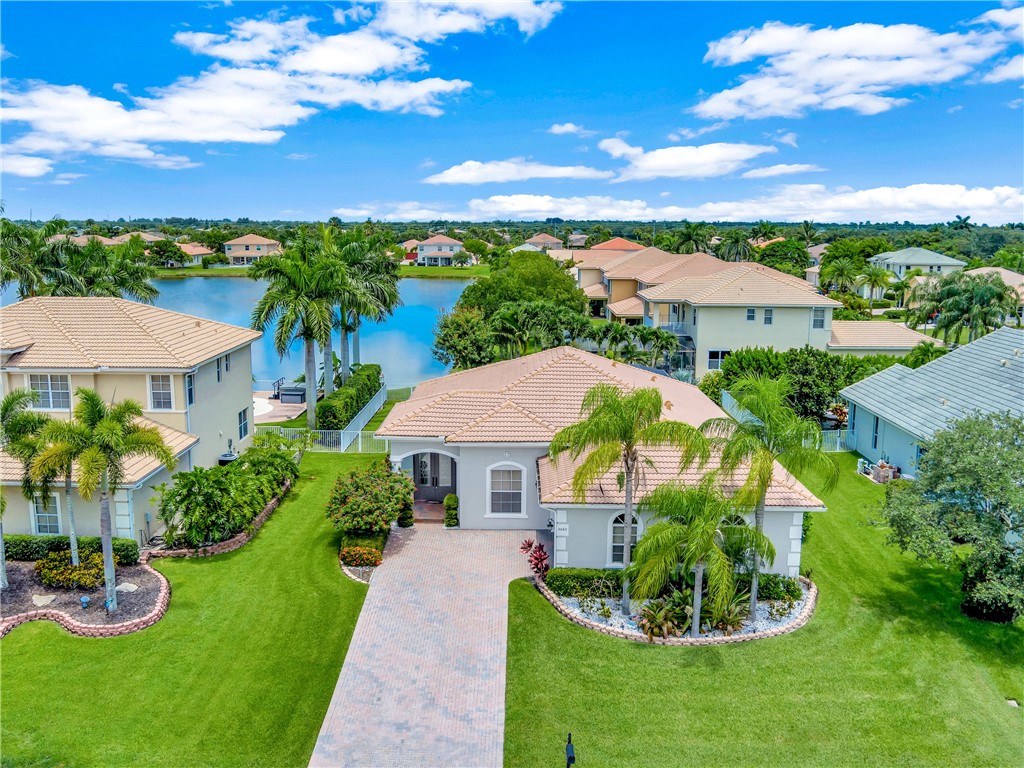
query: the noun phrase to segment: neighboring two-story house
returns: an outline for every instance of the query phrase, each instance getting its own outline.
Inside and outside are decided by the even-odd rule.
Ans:
[[[76,402],[75,391],[79,388],[95,389],[108,403],[131,399],[142,405],[144,423],[156,425],[178,459],[177,470],[217,464],[222,454],[239,452],[249,445],[253,431],[251,345],[261,333],[116,298],[35,297],[0,308],[0,396],[20,387],[37,392],[36,409],[54,418],[70,418]],[[128,462],[126,482],[113,492],[116,535],[144,541],[159,532],[151,500],[156,494],[152,487],[170,480],[170,474],[152,459],[133,459]],[[50,504],[24,498],[20,490],[21,465],[0,451],[0,479],[8,504],[3,528],[9,533],[68,534],[61,481]],[[98,495],[92,501],[74,498],[77,529],[81,535],[99,535]]]
[[[893,275],[891,282],[901,280],[914,269],[918,269],[925,275],[942,275],[962,270],[966,264],[962,261],[924,248],[912,247],[896,251],[881,253],[868,259],[868,263],[888,269]],[[869,298],[870,289],[863,285],[859,291],[864,298]],[[885,289],[875,289],[875,298],[881,298]]]
[[[224,251],[231,264],[237,266],[247,266],[265,256],[282,252],[282,246],[279,241],[253,234],[248,234],[225,242]]]
[[[563,241],[549,234],[541,232],[526,240],[525,244],[536,246],[538,249],[546,251],[554,249],[562,249],[563,245]]]
[[[418,266],[452,266],[454,262],[454,256],[464,250],[462,242],[444,235],[435,235],[417,244],[417,257],[416,262]]]

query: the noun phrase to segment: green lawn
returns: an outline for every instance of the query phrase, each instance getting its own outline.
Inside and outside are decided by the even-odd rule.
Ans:
[[[173,590],[169,611],[157,625],[136,634],[110,639],[86,639],[72,636],[50,622],[36,622],[17,628],[0,643],[2,655],[2,765],[7,766],[306,766],[326,711],[367,589],[342,576],[336,559],[340,536],[326,521],[323,509],[334,478],[342,471],[381,458],[375,455],[305,454],[297,486],[252,542],[228,555],[194,560],[159,560],[156,566],[170,579]]]
[[[405,400],[410,396],[412,387],[388,390],[388,398],[374,417],[368,423],[363,431],[374,431],[383,421],[386,416],[397,402]],[[259,426],[275,426],[304,429],[306,428],[306,414],[304,413],[291,419],[277,422],[263,423]]]
[[[419,266],[403,264],[400,268],[399,273],[402,278],[467,279],[489,276],[489,265],[474,265],[462,267],[456,266],[447,267],[441,266]]]
[[[818,611],[808,626],[784,637],[725,647],[661,648],[602,636],[566,622],[523,580],[510,585],[510,604],[505,765],[511,766],[559,765],[567,731],[572,731],[581,764],[596,766],[699,765],[832,766],[1020,765],[1024,744],[1022,710],[1009,707],[1006,698],[1024,699],[1024,624],[1003,627],[969,620],[958,613],[957,574],[921,563],[884,543],[885,530],[870,524],[882,496],[881,488],[853,474],[854,456],[841,455],[843,478],[837,490],[823,496],[831,511],[816,514],[803,561],[822,591]]]
[[[157,277],[169,279],[189,277],[248,277],[249,268],[244,266],[228,267],[220,267],[204,269],[200,266],[177,268],[157,268]]]

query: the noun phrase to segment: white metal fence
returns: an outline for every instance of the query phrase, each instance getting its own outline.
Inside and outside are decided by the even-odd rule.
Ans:
[[[290,439],[308,435],[309,443],[307,450],[314,452],[339,452],[382,453],[387,451],[388,445],[387,441],[374,437],[373,431],[364,431],[365,427],[387,400],[387,388],[383,385],[378,391],[343,430],[310,430],[267,425],[256,426],[256,434],[274,433]]]

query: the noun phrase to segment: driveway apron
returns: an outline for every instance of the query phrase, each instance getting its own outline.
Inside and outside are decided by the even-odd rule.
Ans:
[[[376,569],[309,765],[315,767],[342,766],[354,768],[389,767],[501,768],[503,760],[508,596],[508,582],[529,574],[526,557],[519,552],[519,543],[534,533],[527,531],[445,530],[441,525],[419,524],[412,528],[394,530],[387,545],[383,564]]]

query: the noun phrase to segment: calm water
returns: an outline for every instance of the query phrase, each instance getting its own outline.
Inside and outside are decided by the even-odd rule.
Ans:
[[[453,307],[468,280],[407,279],[400,281],[400,294],[403,303],[390,318],[379,324],[364,323],[360,331],[361,362],[381,364],[388,386],[395,387],[413,384],[443,374],[446,368],[432,357],[433,330],[439,309]],[[154,304],[162,308],[241,326],[248,326],[251,312],[264,290],[264,284],[241,278],[196,278],[153,280],[160,293]],[[289,381],[302,372],[302,344],[297,342],[285,357],[280,358],[273,346],[273,330],[269,329],[252,348],[253,373],[256,379],[272,380],[282,376]],[[16,287],[10,286],[0,296],[0,306],[16,301]],[[337,352],[339,339],[336,333],[331,344]]]
[[[397,308],[393,316],[378,324],[364,322],[360,332],[360,356],[363,363],[375,362],[381,365],[388,385],[393,387],[416,383],[443,374],[446,368],[432,357],[433,330],[439,309],[452,307],[468,282],[463,280],[407,279],[400,281],[401,306]],[[248,279],[195,278],[153,280],[160,293],[154,304],[167,309],[236,325],[248,326],[252,309],[263,293],[264,285]],[[269,328],[252,349],[253,372],[256,379],[274,379],[283,376],[289,381],[302,372],[302,345],[297,341],[282,359],[273,347],[273,330]],[[331,344],[337,352],[339,339],[336,333]]]

